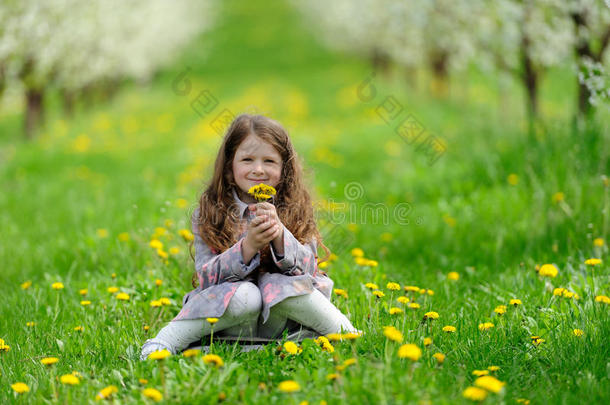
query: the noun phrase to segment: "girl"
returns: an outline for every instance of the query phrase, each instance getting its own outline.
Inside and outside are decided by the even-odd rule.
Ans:
[[[232,336],[247,336],[273,338],[280,337],[285,328],[305,326],[321,334],[348,332],[358,332],[349,321],[330,301],[333,281],[317,268],[317,245],[323,246],[327,259],[329,252],[322,242],[315,223],[311,198],[303,183],[301,166],[287,132],[278,122],[260,115],[242,114],[235,119],[228,129],[216,159],[213,177],[192,217],[195,251],[195,272],[192,279],[194,290],[184,295],[182,311],[152,339],[147,340],[142,347],[141,358],[145,359],[154,351],[166,349],[175,355],[210,332],[212,325],[205,318],[218,318],[213,331]],[[251,187],[261,183],[273,186],[277,191],[273,204],[266,202],[257,203],[247,192]]]

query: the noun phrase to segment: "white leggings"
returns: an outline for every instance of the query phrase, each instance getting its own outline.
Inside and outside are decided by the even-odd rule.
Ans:
[[[259,288],[251,282],[245,282],[235,292],[222,316],[214,326],[214,332],[221,332],[220,335],[274,338],[279,337],[290,319],[323,335],[331,333],[352,332],[357,331],[350,322],[320,291],[316,290],[309,294],[287,298],[281,302],[271,307],[269,316],[266,323],[262,325],[262,317],[258,319],[263,305]],[[147,340],[142,347],[141,359],[146,359],[149,354],[157,350],[167,349],[174,354],[181,352],[190,344],[211,333],[211,325],[203,319],[173,321],[160,330],[155,338]]]

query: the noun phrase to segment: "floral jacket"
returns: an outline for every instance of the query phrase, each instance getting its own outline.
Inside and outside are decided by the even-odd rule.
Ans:
[[[315,287],[329,299],[334,282],[326,275],[318,272],[317,261],[317,244],[315,239],[305,245],[301,244],[288,229],[284,226],[284,255],[280,256],[274,250],[272,242],[270,248],[275,267],[272,273],[261,267],[258,272],[253,271],[260,267],[260,252],[257,252],[248,265],[243,262],[242,245],[250,218],[248,214],[248,204],[241,201],[233,189],[233,196],[241,214],[240,233],[238,240],[232,247],[221,253],[216,252],[204,243],[196,226],[197,210],[193,213],[192,222],[195,250],[195,267],[200,285],[183,297],[183,307],[173,321],[214,317],[222,317],[233,295],[242,282],[254,282],[260,289],[263,304],[262,311],[263,323],[267,320],[271,307],[287,298],[311,293]]]

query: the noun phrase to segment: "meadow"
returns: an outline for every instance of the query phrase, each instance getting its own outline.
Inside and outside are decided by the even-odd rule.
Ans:
[[[0,403],[92,403],[104,396],[112,403],[172,402],[197,403],[410,403],[427,404],[484,403],[529,404],[607,403],[610,396],[610,339],[608,249],[610,221],[609,113],[600,110],[597,120],[581,127],[572,121],[575,81],[568,71],[552,70],[544,77],[541,122],[529,135],[518,86],[500,92],[493,78],[473,71],[454,81],[446,98],[432,97],[428,77],[421,73],[414,88],[407,85],[400,70],[374,76],[366,61],[332,52],[317,44],[290,7],[274,0],[275,16],[262,12],[258,3],[228,1],[212,34],[192,45],[178,61],[145,85],[125,84],[112,100],[63,118],[56,100],[52,100],[46,128],[34,141],[22,140],[18,107],[0,112],[0,258],[4,276],[0,288]],[[183,295],[189,290],[193,264],[189,251],[190,215],[209,177],[222,134],[217,117],[224,111],[262,113],[284,123],[305,165],[318,211],[318,225],[334,257],[322,265],[336,284],[333,301],[365,335],[332,337],[328,345],[306,339],[295,354],[292,345],[268,345],[264,350],[242,353],[236,345],[214,344],[217,360],[200,354],[140,362],[139,347],[178,313]],[[430,154],[396,132],[396,121],[386,122],[379,112],[387,97],[394,97],[425,129],[446,142],[446,151],[431,163]],[[218,104],[205,112],[197,102],[205,90]],[[364,85],[375,87],[375,97],[361,97]],[[160,252],[149,245],[154,238],[164,243]]]

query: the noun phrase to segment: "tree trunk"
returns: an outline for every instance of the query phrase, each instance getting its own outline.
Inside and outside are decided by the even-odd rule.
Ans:
[[[447,95],[449,86],[448,64],[449,60],[447,52],[443,51],[433,52],[430,59],[431,69],[433,74],[433,78],[431,88],[433,95],[443,97]]]
[[[26,139],[32,139],[35,133],[44,123],[44,90],[31,88],[26,90],[26,107],[24,127]]]
[[[75,97],[75,92],[71,90],[63,89],[61,92],[62,95],[63,107],[64,114],[68,117],[72,117],[74,115]]]
[[[530,135],[533,135],[534,127],[536,121],[538,117],[538,97],[539,73],[536,69],[529,53],[530,47],[530,40],[528,36],[522,33],[521,46],[521,59],[522,69],[521,78],[526,94],[527,115]]]
[[[374,71],[378,71],[385,75],[387,75],[389,71],[390,63],[388,56],[379,49],[375,48],[372,53],[371,62]]]

